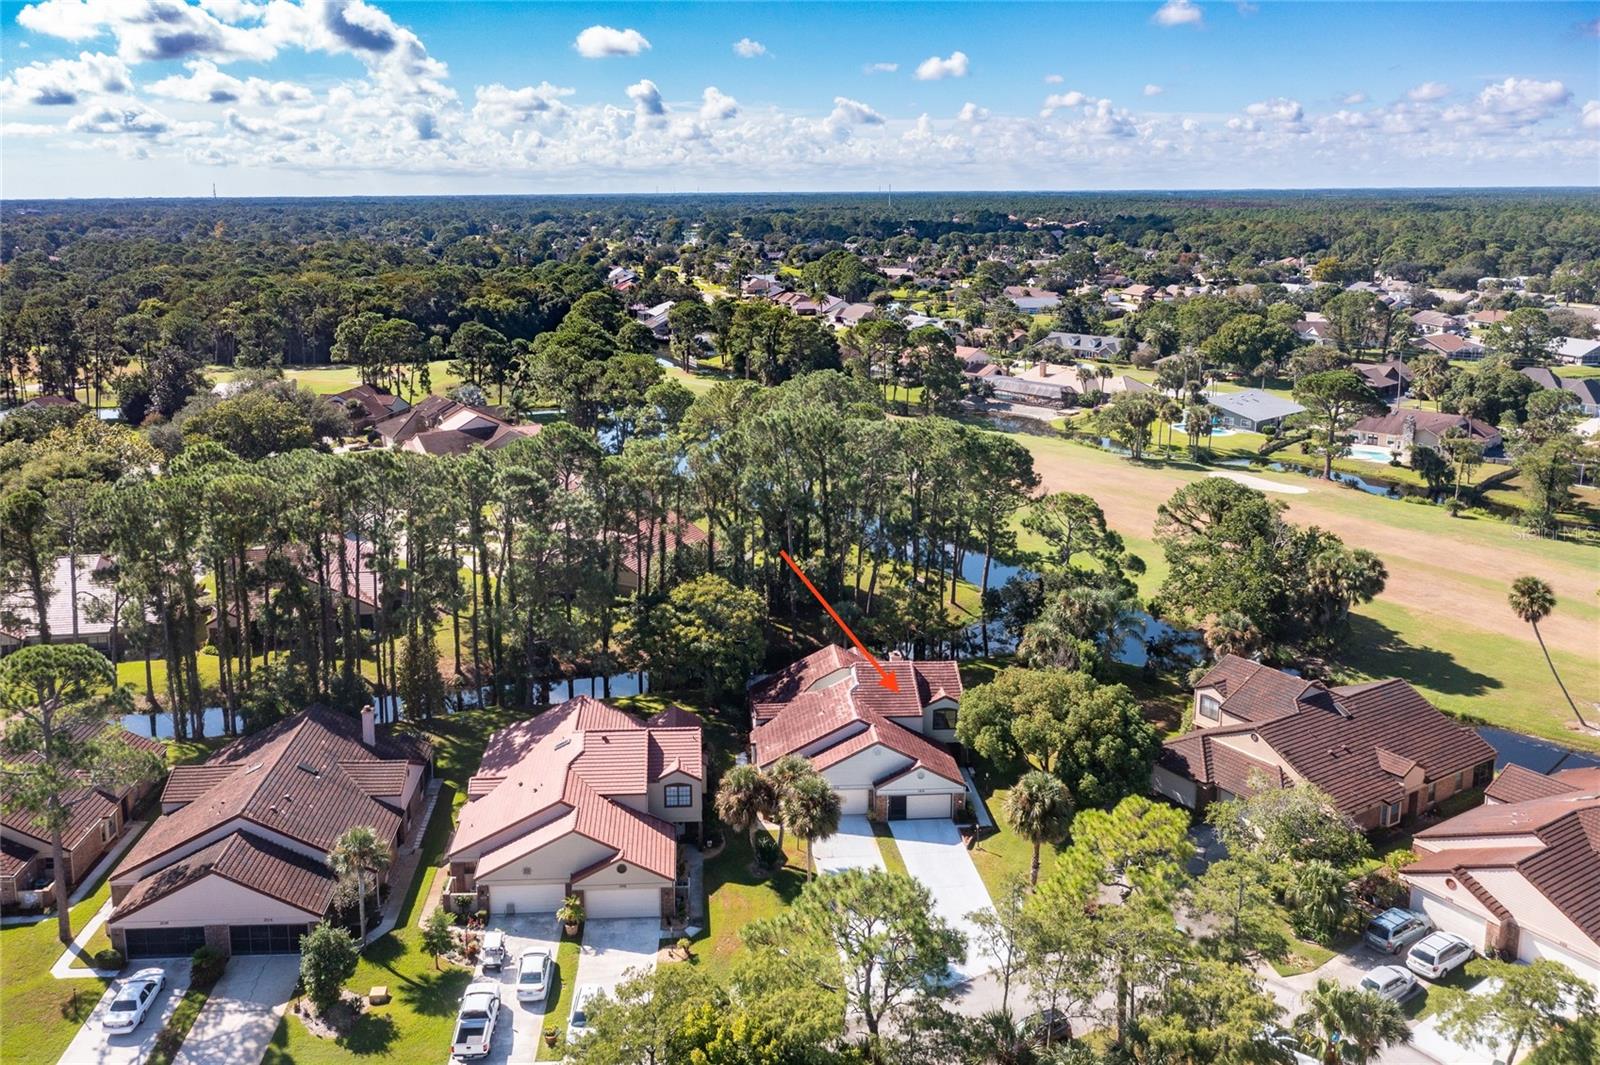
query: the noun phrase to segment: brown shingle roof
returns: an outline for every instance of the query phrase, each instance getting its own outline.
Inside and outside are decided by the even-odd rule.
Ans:
[[[349,715],[316,706],[227,746],[205,764],[233,766],[233,771],[173,813],[160,817],[125,856],[118,870],[138,868],[237,817],[324,851],[346,830],[359,825],[373,828],[381,838],[393,838],[401,822],[395,811],[372,798],[341,763],[381,761],[386,754],[402,761],[421,761],[427,746],[409,737],[379,735],[375,751],[360,743],[360,723]]]
[[[141,908],[214,874],[319,917],[326,913],[335,888],[335,878],[322,863],[249,832],[236,832],[141,879],[116,908],[110,920],[120,921]]]
[[[1517,764],[1509,764],[1485,790],[1485,798],[1502,804],[1515,803],[1573,793],[1589,788],[1600,791],[1600,769],[1576,769],[1553,775],[1540,774]]]

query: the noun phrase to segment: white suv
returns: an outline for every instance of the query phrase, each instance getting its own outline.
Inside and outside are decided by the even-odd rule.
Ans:
[[[1452,971],[1467,962],[1474,955],[1473,947],[1463,938],[1448,932],[1433,932],[1418,942],[1411,950],[1406,959],[1406,966],[1413,972],[1430,980],[1444,979]]]

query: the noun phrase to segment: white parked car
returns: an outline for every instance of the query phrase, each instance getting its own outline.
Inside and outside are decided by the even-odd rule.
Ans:
[[[479,981],[468,985],[463,996],[451,1049],[453,1057],[459,1059],[483,1058],[489,1054],[500,1006],[500,989],[498,983]]]
[[[519,959],[517,969],[516,994],[519,1001],[537,1003],[545,1001],[552,981],[554,966],[549,951],[535,948],[524,951]]]
[[[1445,932],[1434,932],[1419,941],[1411,950],[1406,959],[1406,966],[1413,972],[1430,980],[1439,980],[1444,978],[1471,958],[1474,952],[1470,943],[1460,936]]]
[[[1383,997],[1396,1002],[1402,1001],[1421,988],[1415,975],[1406,969],[1398,966],[1387,965],[1374,968],[1365,975],[1359,985],[1362,989],[1372,991]]]
[[[602,996],[604,992],[599,985],[580,985],[575,988],[567,1033],[567,1044],[571,1046],[588,1034],[589,1012],[595,999]]]
[[[103,1030],[112,1033],[125,1033],[133,1031],[144,1019],[165,986],[165,973],[160,968],[147,968],[134,973],[122,983],[115,997],[107,1008],[102,1021]]]

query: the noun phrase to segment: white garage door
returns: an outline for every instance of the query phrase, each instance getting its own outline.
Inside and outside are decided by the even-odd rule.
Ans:
[[[1519,961],[1530,962],[1543,958],[1564,964],[1582,978],[1600,986],[1600,963],[1584,960],[1566,947],[1524,929],[1519,936],[1518,955]]]
[[[938,794],[934,795],[918,795],[908,796],[906,815],[908,819],[934,818],[948,818],[952,816],[951,796],[947,794]]]
[[[565,896],[564,884],[494,884],[489,886],[491,910],[495,914],[553,912],[561,906]]]
[[[1413,888],[1412,895],[1412,908],[1424,913],[1438,929],[1458,935],[1465,939],[1481,954],[1487,948],[1487,922],[1482,918],[1463,911],[1449,902],[1427,894]]]
[[[590,918],[608,918],[658,916],[661,911],[661,896],[658,888],[622,888],[594,889],[585,890],[584,897],[586,916]]]
[[[863,815],[868,813],[868,800],[869,792],[865,789],[842,789],[838,791],[841,802],[841,814]]]

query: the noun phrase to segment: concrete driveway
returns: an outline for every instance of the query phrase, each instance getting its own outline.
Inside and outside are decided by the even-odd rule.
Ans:
[[[493,917],[491,927],[506,933],[508,959],[499,974],[491,972],[481,978],[498,979],[501,985],[501,1015],[487,1061],[492,1065],[504,1062],[531,1062],[535,1060],[547,1009],[555,1003],[560,990],[556,984],[551,987],[551,993],[543,1003],[521,1003],[516,996],[517,962],[523,952],[534,947],[544,948],[555,960],[561,928],[553,912],[548,913]]]
[[[60,1059],[61,1065],[137,1065],[146,1060],[153,1048],[154,1041],[174,1011],[190,981],[190,963],[188,959],[145,960],[130,964],[127,975],[145,968],[160,968],[166,973],[166,983],[159,997],[135,1031],[124,1034],[106,1033],[101,1026],[105,1012],[123,983],[122,979],[113,980],[85,1023]]]
[[[631,969],[649,970],[654,969],[661,936],[660,918],[624,918],[590,919],[584,923],[576,983],[597,985],[609,994]]]
[[[254,1065],[261,1061],[299,978],[299,955],[239,956],[231,959],[224,974],[211,993],[175,1059],[173,1065]]]
[[[967,915],[978,911],[992,910],[992,901],[954,822],[942,819],[918,819],[888,822],[908,872],[925,886],[931,894],[935,913],[967,936],[969,947],[965,964],[956,967],[961,974],[969,979],[992,969],[995,963],[992,956],[976,948],[977,928]]]
[[[881,851],[870,822],[864,815],[846,815],[841,817],[838,830],[825,840],[817,840],[813,845],[813,856],[818,873],[830,873],[852,868],[885,869]]]

